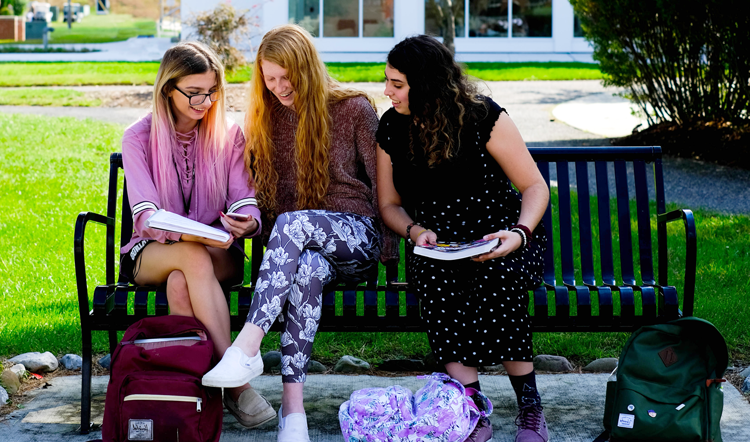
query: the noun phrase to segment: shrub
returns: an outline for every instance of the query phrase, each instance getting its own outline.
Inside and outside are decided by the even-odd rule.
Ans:
[[[251,39],[259,27],[255,17],[248,17],[249,11],[238,11],[230,5],[225,3],[220,3],[214,10],[197,13],[186,23],[190,26],[196,28],[195,37],[200,41],[206,44],[218,54],[226,69],[232,72],[247,63],[241,48],[252,50]]]
[[[633,100],[647,116],[651,123],[669,121],[682,125],[694,121],[736,121],[746,119],[750,101],[750,15],[742,12],[747,5],[747,0],[570,0],[580,21],[586,37],[594,47],[593,57],[599,61],[601,69],[608,77],[604,84],[627,88]]]

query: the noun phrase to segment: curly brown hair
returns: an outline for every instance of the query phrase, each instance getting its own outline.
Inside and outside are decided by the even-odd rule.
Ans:
[[[405,38],[388,53],[387,64],[405,75],[409,88],[409,109],[418,132],[419,142],[423,149],[429,167],[433,167],[453,157],[459,152],[461,131],[467,123],[483,119],[488,113],[487,104],[478,97],[476,86],[469,82],[462,68],[455,60],[452,54],[444,45],[434,38],[426,35]],[[415,140],[411,138],[409,146],[413,157]]]

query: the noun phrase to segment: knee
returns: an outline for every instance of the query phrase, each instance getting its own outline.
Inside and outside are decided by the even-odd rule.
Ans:
[[[183,272],[178,270],[175,270],[170,273],[167,279],[167,297],[171,313],[183,316],[194,316],[186,279]]]
[[[277,217],[274,224],[276,229],[280,232],[284,232],[283,231],[284,226],[289,225],[292,221],[292,216],[291,216],[293,212],[286,212],[277,216]]]
[[[202,244],[194,242],[185,242],[179,244],[183,247],[181,252],[182,260],[182,265],[180,266],[184,277],[184,273],[188,273],[191,275],[214,275],[214,272],[212,259],[206,247]]]

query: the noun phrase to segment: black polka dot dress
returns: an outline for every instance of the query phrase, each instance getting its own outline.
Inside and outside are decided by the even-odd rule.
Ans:
[[[504,361],[531,361],[533,354],[532,339],[528,309],[529,300],[528,291],[542,282],[544,245],[546,240],[544,227],[540,224],[534,231],[529,247],[517,250],[507,256],[479,263],[470,260],[442,261],[414,255],[410,247],[407,252],[407,277],[419,299],[431,347],[440,363],[459,362],[467,366],[496,365]],[[413,155],[409,148],[410,137],[418,141],[411,117],[398,114],[392,108],[382,116],[377,135],[379,145],[391,156],[394,182],[404,207],[416,223],[435,232],[439,241],[471,241],[493,232],[504,230],[517,223],[521,205],[520,195],[511,185],[506,175],[486,148],[492,128],[503,109],[490,99],[483,96],[488,108],[486,116],[463,126],[459,154],[431,169],[415,146]]]

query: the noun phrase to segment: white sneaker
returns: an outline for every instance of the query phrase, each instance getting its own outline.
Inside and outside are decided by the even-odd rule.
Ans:
[[[307,422],[305,413],[291,413],[285,417],[282,417],[282,407],[279,408],[278,415],[279,422],[277,442],[310,442],[308,431]]]
[[[202,383],[204,386],[229,388],[238,387],[244,385],[254,378],[263,373],[263,362],[259,352],[253,357],[249,357],[238,347],[230,346],[226,351],[219,363],[211,370],[203,376]]]

